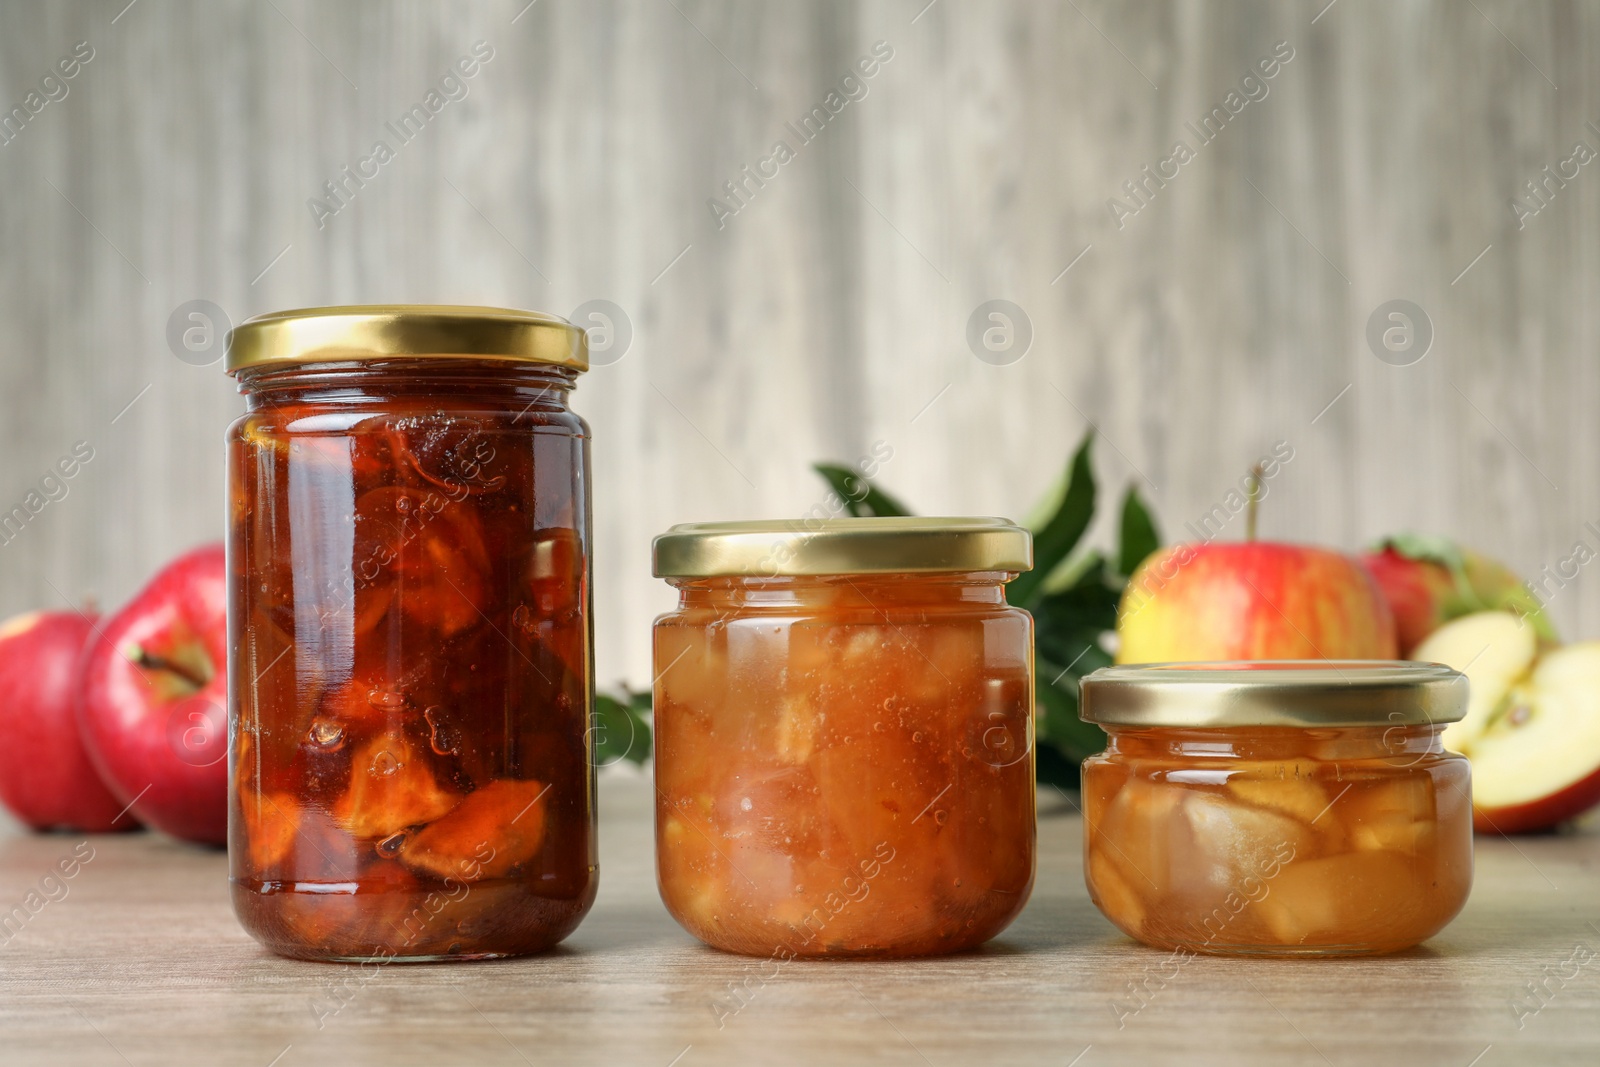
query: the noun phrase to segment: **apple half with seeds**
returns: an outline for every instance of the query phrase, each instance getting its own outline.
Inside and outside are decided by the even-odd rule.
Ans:
[[[1600,640],[1557,646],[1543,645],[1533,625],[1508,612],[1488,611],[1464,616],[1437,629],[1414,650],[1411,658],[1445,664],[1466,673],[1471,689],[1466,717],[1444,730],[1444,745],[1467,756],[1471,762],[1474,824],[1480,832],[1516,833],[1550,828],[1600,804]]]

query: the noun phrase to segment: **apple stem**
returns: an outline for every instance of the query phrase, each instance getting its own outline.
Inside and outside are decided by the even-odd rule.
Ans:
[[[1258,462],[1250,470],[1247,493],[1246,530],[1245,536],[1247,542],[1255,542],[1257,535],[1258,508],[1264,476],[1264,465]]]
[[[134,646],[129,653],[130,660],[139,666],[148,670],[168,671],[179,676],[197,689],[202,689],[209,683],[209,678],[200,675],[187,666],[176,661],[153,654],[139,646]]]

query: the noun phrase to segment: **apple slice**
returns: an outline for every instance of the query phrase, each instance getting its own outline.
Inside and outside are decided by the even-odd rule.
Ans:
[[[1373,941],[1388,936],[1403,937],[1410,926],[1421,889],[1409,858],[1391,851],[1362,851],[1290,863],[1270,882],[1268,894],[1254,904],[1277,939],[1284,945],[1314,945],[1343,942],[1352,930],[1370,931]]]
[[[1309,768],[1297,763],[1279,764],[1280,777],[1250,777],[1243,774],[1236,774],[1230,777],[1227,784],[1231,792],[1248,803],[1290,816],[1308,824],[1314,823],[1329,808],[1329,798],[1321,785],[1309,777]],[[1287,772],[1292,768],[1293,774]]]
[[[1433,632],[1411,653],[1414,660],[1441,663],[1467,675],[1470,688],[1465,718],[1446,727],[1442,740],[1449,749],[1471,756],[1470,747],[1500,710],[1512,688],[1532,668],[1539,649],[1535,629],[1508,612],[1486,611],[1461,617]]]
[[[1474,824],[1479,831],[1507,833],[1544,829],[1575,816],[1600,802],[1600,642],[1581,642],[1540,654],[1535,629],[1508,612],[1482,612],[1453,621],[1432,634],[1414,653],[1415,657],[1444,663],[1466,673],[1472,688],[1466,718],[1446,729],[1443,742],[1471,759]]]
[[[283,792],[260,794],[246,792],[239,799],[245,830],[246,854],[254,871],[274,870],[291,854],[300,825],[300,807],[293,795]]]
[[[778,713],[774,750],[780,761],[793,766],[802,765],[811,757],[823,716],[814,708],[812,692],[801,690],[782,697]]]
[[[1115,924],[1130,936],[1138,937],[1145,921],[1146,907],[1139,894],[1116,868],[1106,853],[1097,848],[1091,848],[1088,854],[1088,882],[1096,904]]]
[[[549,787],[535,780],[494,780],[470,794],[451,811],[420,830],[400,855],[403,863],[421,873],[467,880],[502,877],[537,854],[546,839],[547,813],[543,800]]]
[[[1581,813],[1600,801],[1600,640],[1571,644],[1544,655],[1526,681],[1515,687],[1507,699],[1507,710],[1470,744],[1469,757],[1472,761],[1475,822],[1479,828],[1506,833],[1545,828]]]
[[[349,787],[334,805],[333,813],[339,824],[357,838],[386,838],[412,826],[431,822],[455,808],[458,797],[444,790],[410,742],[396,730],[376,737],[357,750],[352,760]]]
[[[1095,847],[1106,849],[1106,862],[1120,868],[1127,882],[1144,889],[1165,892],[1174,888],[1174,842],[1189,846],[1189,838],[1172,821],[1185,791],[1165,782],[1155,782],[1132,776],[1105,809],[1098,823]]]
[[[1350,836],[1357,849],[1365,851],[1392,851],[1414,856],[1422,853],[1431,842],[1436,831],[1437,821],[1433,779],[1425,776],[1406,776],[1387,783],[1367,785],[1352,792],[1347,802],[1344,817],[1350,826]]]
[[[1312,830],[1296,820],[1274,812],[1232,802],[1214,793],[1194,793],[1185,799],[1184,810],[1204,859],[1185,872],[1204,876],[1213,887],[1231,891],[1242,884],[1246,878],[1257,876],[1280,849],[1288,848],[1292,856],[1306,856],[1312,844]],[[1209,871],[1203,868],[1201,863],[1209,863]]]

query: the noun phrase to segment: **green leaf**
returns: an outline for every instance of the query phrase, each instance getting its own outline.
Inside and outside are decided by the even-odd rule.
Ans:
[[[1115,628],[1117,608],[1129,573],[1161,544],[1155,523],[1137,489],[1131,485],[1122,502],[1115,566],[1100,551],[1080,544],[1093,518],[1098,493],[1092,470],[1093,430],[1085,434],[1059,482],[1039,508],[1045,517],[1032,519],[1036,568],[1010,583],[1008,601],[1031,610],[1036,620],[1035,644],[1037,713],[1035,759],[1039,783],[1077,791],[1080,761],[1105,749],[1105,734],[1099,727],[1078,718],[1078,679],[1112,661],[1099,642]],[[603,764],[624,758],[643,763],[650,755],[651,694],[622,691],[621,696],[597,694],[595,714],[597,759]],[[841,507],[853,516],[905,516],[912,511],[848,466],[820,462],[813,467],[839,496]]]
[[[1490,610],[1497,606],[1485,602],[1474,586],[1469,571],[1466,553],[1458,543],[1441,535],[1418,534],[1409,532],[1388,536],[1373,546],[1376,551],[1392,550],[1404,558],[1440,565],[1447,571],[1453,584],[1456,597],[1464,604],[1472,606],[1472,610]]]
[[[1042,665],[1038,667],[1040,684],[1049,683],[1059,686],[1075,684],[1077,679],[1111,663],[1112,658],[1099,643],[1099,632],[1083,630],[1078,632],[1049,635],[1049,640],[1040,640],[1036,646],[1036,656]]]
[[[1391,549],[1404,558],[1437,564],[1445,568],[1451,577],[1457,595],[1469,602],[1478,599],[1468,574],[1465,554],[1460,545],[1450,538],[1439,535],[1400,533],[1381,540],[1372,548],[1379,552]]]
[[[652,746],[650,692],[630,693],[624,690],[622,700],[605,693],[597,693],[594,702],[594,719],[592,731],[596,764],[604,767],[624,759],[642,765],[650,758]]]
[[[1450,538],[1440,535],[1420,534],[1406,532],[1384,538],[1372,546],[1373,551],[1381,551],[1391,548],[1405,558],[1439,563],[1452,570],[1465,568],[1465,557],[1460,546]]]
[[[1016,605],[1028,608],[1042,585],[1078,544],[1093,517],[1096,495],[1096,489],[1091,464],[1091,446],[1094,432],[1091,428],[1085,435],[1071,462],[1067,487],[1060,506],[1034,537],[1034,569],[1018,576],[1008,587],[1008,601]]]
[[[1081,774],[1078,764],[1068,759],[1064,753],[1049,744],[1042,742],[1036,747],[1035,756],[1036,780],[1041,786],[1055,786],[1078,811],[1078,802],[1074,794],[1080,790]]]
[[[1031,608],[1036,628],[1036,647],[1039,653],[1062,666],[1073,666],[1076,674],[1086,673],[1091,667],[1079,669],[1076,662],[1086,649],[1098,649],[1100,636],[1115,627],[1117,610],[1121,597],[1120,586],[1111,584],[1102,564],[1081,576],[1078,583],[1069,588],[1040,597]],[[1093,666],[1104,666],[1104,662],[1096,661]]]
[[[1557,642],[1559,638],[1540,600],[1528,584],[1504,569],[1502,565],[1471,552],[1450,538],[1440,535],[1401,533],[1384,538],[1371,546],[1371,551],[1391,550],[1408,559],[1436,564],[1445,568],[1454,584],[1455,603],[1446,605],[1446,619],[1479,610],[1499,610],[1510,611],[1532,624],[1542,638]],[[1507,587],[1488,574],[1481,585],[1473,580],[1473,572],[1486,566],[1509,577],[1511,584]]]
[[[1105,734],[1098,725],[1082,721],[1078,716],[1079,703],[1075,678],[1062,678],[1062,684],[1053,684],[1050,679],[1061,676],[1063,669],[1039,658],[1036,665],[1039,679],[1036,689],[1041,715],[1037,730],[1041,753],[1047,748],[1074,765],[1105,749]],[[1076,788],[1077,782],[1075,778],[1070,781],[1055,783]],[[1045,760],[1036,761],[1043,767]]]
[[[1059,565],[1034,594],[1034,599],[1036,603],[1049,595],[1078,586],[1084,581],[1086,573],[1105,566],[1105,556],[1098,550],[1093,548],[1074,553],[1067,561]]]
[[[1159,548],[1161,540],[1153,519],[1135,484],[1130,484],[1124,499],[1121,513],[1119,535],[1118,570],[1124,576],[1132,575],[1139,564]]]
[[[913,513],[892,496],[878,488],[851,468],[836,464],[818,463],[813,465],[813,469],[822,476],[839,496],[852,517],[882,516],[906,516]]]

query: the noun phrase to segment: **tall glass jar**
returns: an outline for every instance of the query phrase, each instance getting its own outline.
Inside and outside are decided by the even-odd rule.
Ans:
[[[1472,880],[1471,776],[1466,758],[1443,748],[1442,729],[1465,713],[1466,677],[1437,664],[1378,661],[1260,661],[1122,666],[1100,669],[1081,681],[1081,715],[1107,729],[1108,749],[1083,763],[1085,874],[1091,897],[1108,919],[1130,936],[1159,948],[1227,955],[1292,956],[1368,955],[1403,950],[1439,932],[1465,904]]]
[[[1003,931],[1028,900],[1035,869],[1032,619],[1005,602],[1004,583],[1032,565],[1028,531],[994,519],[839,519],[815,523],[726,523],[677,526],[655,541],[655,569],[679,590],[679,609],[656,620],[655,696],[658,880],[667,909],[692,935],[720,949],[775,958],[931,955],[968,949]]]
[[[568,407],[568,392],[588,363],[584,333],[561,319],[493,308],[384,306],[310,309],[252,318],[232,333],[227,363],[249,406],[229,430],[230,868],[234,908],[246,930],[276,953],[303,958],[345,960],[487,958],[539,951],[569,935],[593,903],[597,883],[594,784],[588,729],[592,693],[587,426]]]

